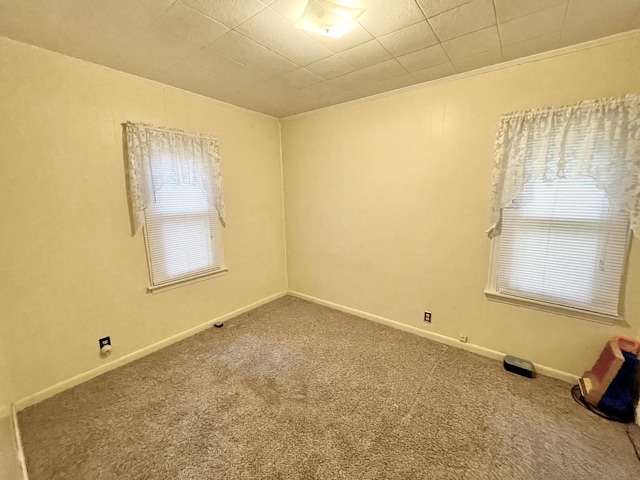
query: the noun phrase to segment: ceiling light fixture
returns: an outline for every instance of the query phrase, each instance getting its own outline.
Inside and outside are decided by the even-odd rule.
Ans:
[[[296,27],[309,31],[331,37],[341,37],[354,25],[360,16],[364,13],[365,9],[357,7],[344,5],[328,0],[309,0],[307,5],[300,18],[296,23]]]

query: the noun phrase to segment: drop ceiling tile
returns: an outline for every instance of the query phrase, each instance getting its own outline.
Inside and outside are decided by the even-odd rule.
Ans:
[[[257,0],[180,0],[185,4],[196,9],[206,15],[230,28],[233,28],[267,7],[264,3]]]
[[[567,18],[562,34],[561,41],[561,45],[571,45],[615,34],[626,30],[629,26],[632,19],[629,14],[625,13],[589,21],[571,21]]]
[[[343,103],[347,101],[353,100],[359,97],[359,95],[353,91],[346,90],[342,90],[334,90],[329,94],[323,96],[319,96],[317,99],[322,101],[315,107],[317,108],[321,108],[325,106],[330,106],[339,104]]]
[[[561,32],[552,33],[554,34],[528,39],[524,41],[507,45],[503,45],[502,49],[504,60],[510,60],[528,56],[545,51],[553,50],[560,47]]]
[[[413,77],[419,82],[425,82],[452,75],[456,74],[456,70],[451,62],[448,62],[443,64],[417,71],[412,73]]]
[[[340,53],[341,57],[356,68],[362,68],[379,63],[393,57],[376,39],[371,41]]]
[[[67,48],[65,50],[64,54],[72,57],[82,59],[94,63],[117,69],[118,60],[130,47],[129,43],[121,39],[106,38],[96,34],[91,41],[83,42],[75,42]]]
[[[377,37],[387,34],[413,24],[421,21],[425,19],[424,15],[414,0],[369,0],[364,3],[366,10],[359,21],[370,33]]]
[[[271,115],[280,116],[288,114],[287,109],[283,107],[285,99],[283,99],[272,97],[264,97],[259,94],[252,88],[241,90],[228,94],[221,98],[221,100],[250,110]]]
[[[410,72],[414,72],[449,62],[449,58],[440,44],[408,54],[398,57],[398,59],[403,66]]]
[[[494,9],[492,0],[474,0],[458,7],[433,17],[429,18],[429,22],[441,41],[446,41],[496,24]]]
[[[563,25],[567,6],[563,4],[523,16],[507,22],[499,24],[500,34],[503,45],[520,42],[528,39],[548,35],[561,30]]]
[[[408,73],[406,69],[395,59],[391,59],[375,65],[361,69],[361,73],[371,76],[376,82],[378,82],[403,75]]]
[[[365,84],[349,92],[351,95],[348,100],[353,100],[365,98],[384,93],[390,91],[381,83],[374,82]]]
[[[601,18],[612,17],[621,14],[633,15],[638,9],[638,0],[570,0],[567,12],[567,21],[574,23],[574,24],[583,21],[596,21]]]
[[[208,46],[208,49],[255,70],[266,70],[271,73],[278,74],[293,70],[299,68],[296,64],[290,61],[239,33],[235,31],[230,31],[221,37]]]
[[[197,93],[204,96],[218,100],[225,97],[225,95],[234,94],[238,91],[237,88],[237,84],[232,84],[230,89],[227,85],[218,85],[216,81],[205,84],[198,88],[198,90],[193,90]]]
[[[556,6],[561,5],[567,6],[569,0],[494,0],[498,22],[504,22],[519,17]]]
[[[374,82],[374,77],[361,70],[360,70],[323,82],[317,85],[326,85],[331,91],[337,95],[341,95],[343,91],[357,88],[364,84],[366,84]],[[313,88],[314,86],[308,87]]]
[[[36,45],[74,57],[115,68],[115,60],[130,47],[131,39],[126,36],[141,32],[141,28],[136,29],[135,25],[144,25],[136,19],[129,23],[117,22],[106,22],[103,26],[99,16],[95,15],[93,11],[86,9],[79,19],[69,12],[62,16],[52,15],[46,15],[47,22],[43,23],[37,20],[29,23],[31,28],[35,27],[36,36],[24,38],[24,34],[28,32],[29,28],[19,24],[15,25],[17,30],[13,30],[12,20],[21,18],[14,15],[0,16],[0,35],[5,35],[15,39]],[[30,2],[20,2],[20,6],[35,6]],[[37,12],[32,11],[30,17],[37,19]]]
[[[250,75],[244,72],[239,71],[223,75],[215,72],[207,71],[203,70],[196,75],[191,75],[187,76],[181,75],[180,69],[184,64],[176,64],[174,68],[164,71],[160,81],[168,84],[204,95],[212,98],[219,99],[224,96],[242,89],[252,88],[255,83],[249,81]]]
[[[161,71],[182,60],[193,55],[202,50],[202,46],[179,37],[152,26],[135,37],[129,48],[116,58],[113,63],[113,68],[142,76],[153,78],[154,74]]]
[[[163,71],[156,76],[155,80],[164,84],[188,91],[204,95],[202,92],[205,88],[206,82],[202,81],[198,81],[194,78],[185,78],[172,71]]]
[[[221,95],[235,92],[240,90],[253,89],[257,85],[264,82],[260,75],[254,75],[250,70],[245,67],[241,67],[240,69],[229,72],[212,72],[212,76],[203,84],[202,90],[209,93],[204,93],[214,98],[219,99]],[[213,94],[214,90],[217,94]]]
[[[444,48],[451,58],[460,58],[465,57],[489,50],[500,48],[500,41],[497,28],[493,26],[488,28],[465,35],[443,43]]]
[[[215,75],[208,84],[211,88],[215,88],[219,91],[233,92],[245,88],[251,88],[260,83],[256,81],[258,77],[254,76],[252,70],[242,67],[236,71]]]
[[[473,70],[498,63],[502,62],[502,56],[501,49],[495,49],[459,59],[454,60],[454,65],[458,72],[463,72]]]
[[[330,56],[331,52],[316,42],[286,19],[271,9],[265,9],[240,25],[236,30],[273,51],[301,66],[305,66],[326,57]]]
[[[383,88],[383,91],[391,91],[409,86],[417,83],[417,82],[413,75],[408,73],[376,82]]]
[[[275,0],[270,4],[270,8],[274,10],[286,18],[291,22],[294,23],[298,21],[307,6],[308,0]]]
[[[251,87],[254,92],[265,98],[282,97],[290,93],[290,87],[279,78],[273,78],[263,82],[257,83]]]
[[[438,39],[426,20],[401,29],[381,37],[377,39],[392,55],[399,56],[419,50],[439,43]]]
[[[118,23],[123,27],[123,31],[136,33],[151,25],[154,21],[163,15],[176,0],[113,0],[98,2],[88,2],[84,0],[64,0],[70,7],[68,14],[75,22],[91,23],[97,28],[103,28],[107,25],[113,26]],[[54,2],[41,0],[37,2],[45,5],[45,10],[49,15],[49,9],[56,6]]]
[[[181,67],[188,76],[190,71],[203,70],[213,73],[217,76],[228,77],[232,78],[236,81],[248,84],[253,84],[265,81],[275,76],[273,72],[268,72],[261,69],[253,69],[249,67],[217,53],[209,47],[200,50],[196,53],[187,58],[181,63]]]
[[[301,94],[305,97],[314,100],[322,99],[323,101],[328,99],[335,91],[335,87],[331,84],[332,80],[320,82],[301,89]]]
[[[299,111],[309,111],[325,107],[346,101],[355,98],[351,92],[345,89],[339,90],[327,83],[334,80],[319,83],[298,91],[299,95],[296,98],[297,106],[302,107]]]
[[[156,28],[198,44],[205,46],[222,36],[229,28],[196,10],[178,1],[173,4],[162,17],[159,18],[155,24]]]
[[[156,76],[156,80],[168,85],[174,86],[180,88],[190,91],[197,92],[204,90],[204,86],[216,75],[214,72],[202,69],[193,70],[192,65],[184,61],[181,61],[162,71]],[[190,71],[189,75],[185,75],[185,70]]]
[[[308,70],[324,79],[329,79],[352,72],[355,68],[337,55],[333,55],[331,56],[306,66]]]
[[[321,77],[304,68],[299,68],[299,69],[288,72],[280,77],[283,83],[297,89],[301,89],[311,85],[319,82],[323,80]]]
[[[0,17],[0,35],[24,42],[58,51],[60,47],[57,40],[58,34],[65,22],[69,20],[71,16],[67,12],[70,7],[64,0],[53,0],[50,11],[47,15],[37,15],[42,7],[41,2],[37,0],[25,0],[20,2],[15,2],[11,7],[10,14],[3,13]]]
[[[140,0],[134,3],[127,0],[112,0],[108,2],[83,2],[64,0],[3,0],[0,18],[0,35],[69,55],[78,56],[78,51],[90,53],[92,49],[104,50],[95,56],[100,59],[110,57],[104,53],[116,50],[113,45],[106,45],[102,42],[120,43],[124,39],[131,40],[130,36],[140,33],[159,17],[174,0]],[[83,57],[90,61],[98,61]]]
[[[432,17],[446,11],[451,10],[467,3],[471,2],[473,0],[417,0],[422,9],[427,17]]]

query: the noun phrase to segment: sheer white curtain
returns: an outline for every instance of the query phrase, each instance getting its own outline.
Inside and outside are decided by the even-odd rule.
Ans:
[[[128,122],[125,126],[128,160],[130,197],[134,234],[144,225],[144,212],[151,204],[155,203],[156,195],[165,185],[182,185],[201,186],[206,192],[210,203],[216,210],[221,224],[225,226],[225,211],[218,143],[216,138],[203,135],[187,133],[179,130],[159,128],[148,125]]]
[[[523,192],[525,184],[539,181],[550,182],[559,179],[573,179],[592,178],[598,189],[603,191],[612,209],[628,213],[631,229],[640,238],[640,95],[630,94],[619,98],[608,98],[587,101],[574,105],[515,112],[501,118],[495,146],[495,163],[492,178],[489,227],[487,231],[490,237],[500,234],[502,210],[511,204],[517,196]]]

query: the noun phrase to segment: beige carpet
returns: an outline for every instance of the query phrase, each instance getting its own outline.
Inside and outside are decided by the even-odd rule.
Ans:
[[[526,379],[504,371],[501,363],[297,299],[286,297],[228,322],[223,329],[214,328],[97,378],[23,411],[19,417],[31,480],[74,479],[90,480],[131,479],[440,479],[640,479],[640,464],[624,425],[606,421],[581,408],[571,398],[569,385],[549,378]]]

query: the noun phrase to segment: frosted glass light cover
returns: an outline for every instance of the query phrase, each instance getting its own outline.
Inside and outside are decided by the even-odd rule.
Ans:
[[[327,0],[309,0],[308,4],[296,24],[296,27],[312,32],[331,37],[341,37],[353,26],[360,16],[364,13],[365,9],[357,7],[344,5]]]

